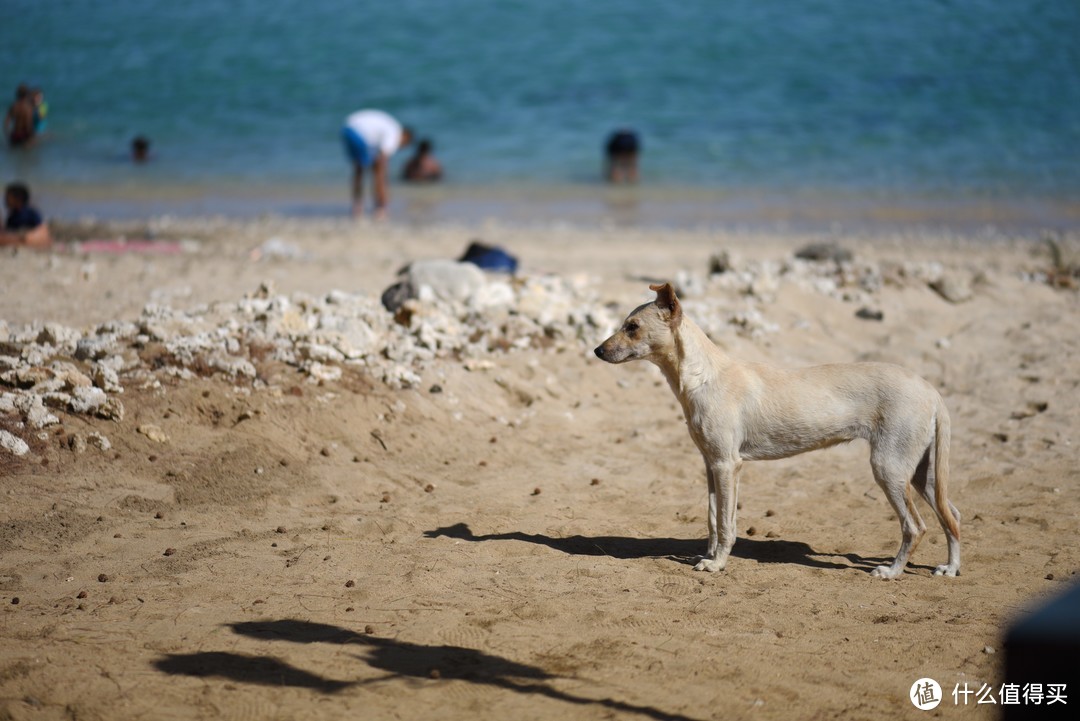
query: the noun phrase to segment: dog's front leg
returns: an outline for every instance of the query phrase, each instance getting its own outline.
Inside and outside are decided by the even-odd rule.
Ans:
[[[737,477],[738,463],[726,460],[716,461],[707,460],[707,478],[709,485],[709,502],[708,517],[709,543],[706,556],[696,559],[694,570],[716,572],[724,569],[735,540],[735,520]]]
[[[696,562],[715,558],[719,544],[719,537],[717,521],[717,514],[718,506],[716,485],[712,468],[706,458],[706,471],[708,490],[707,524],[708,530],[708,545],[706,555],[695,558]]]

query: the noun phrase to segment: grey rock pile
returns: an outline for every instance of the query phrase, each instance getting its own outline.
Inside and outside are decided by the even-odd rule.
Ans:
[[[394,388],[419,386],[424,369],[437,360],[455,360],[470,368],[489,367],[492,355],[536,349],[589,350],[619,324],[630,306],[602,302],[587,276],[488,276],[470,265],[447,261],[415,262],[400,284],[388,311],[380,297],[335,291],[322,295],[280,294],[267,284],[237,302],[221,302],[182,310],[162,304],[149,304],[134,321],[113,321],[82,331],[47,322],[15,327],[0,319],[0,420],[16,416],[15,427],[39,432],[60,422],[59,411],[122,422],[124,387],[154,388],[164,380],[214,376],[257,389],[272,381],[264,369],[272,362],[293,366],[315,383],[336,381],[352,368]],[[753,339],[779,330],[766,315],[782,284],[789,283],[852,303],[867,303],[885,283],[933,285],[954,303],[970,297],[963,280],[948,276],[934,263],[875,264],[832,253],[823,260],[792,258],[784,260],[740,263],[726,253],[715,256],[708,273],[680,272],[675,280],[687,310],[714,339],[733,332]],[[72,439],[74,449],[109,447],[107,437]],[[17,438],[2,437],[3,447],[13,453],[26,452]]]
[[[438,287],[437,273],[426,277],[392,314],[374,297],[337,291],[318,296],[299,293],[283,296],[266,285],[236,302],[218,303],[182,310],[159,304],[147,305],[135,321],[112,321],[82,332],[50,322],[14,327],[0,320],[0,414],[18,414],[20,425],[37,432],[61,422],[55,410],[122,421],[124,386],[153,387],[168,378],[185,379],[210,375],[257,387],[267,385],[260,369],[268,362],[283,363],[303,371],[313,382],[338,380],[346,369],[355,368],[394,388],[418,386],[424,369],[439,358],[463,361],[532,348],[586,347],[600,340],[617,322],[610,309],[599,302],[586,278],[529,277],[507,280],[486,279],[478,270],[465,287],[460,284],[461,274],[447,274],[457,285],[450,289]],[[21,446],[5,440],[3,447],[25,452]],[[84,450],[86,438],[74,442]],[[107,445],[95,438],[89,445]]]

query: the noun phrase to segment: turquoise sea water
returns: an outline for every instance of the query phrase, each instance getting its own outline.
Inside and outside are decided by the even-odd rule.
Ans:
[[[443,200],[464,189],[475,202],[485,190],[584,189],[599,185],[601,143],[610,129],[627,124],[640,130],[644,143],[642,191],[660,203],[672,189],[687,188],[692,198],[773,197],[806,193],[847,199],[901,198],[936,204],[980,199],[1071,204],[1080,197],[1080,7],[1076,0],[913,0],[871,3],[854,0],[637,2],[632,0],[403,0],[385,4],[352,0],[194,0],[163,4],[142,0],[4,0],[6,20],[0,30],[0,68],[9,93],[21,80],[43,87],[50,105],[48,136],[29,152],[0,151],[3,179],[22,178],[69,206],[137,207],[148,195],[167,206],[170,198],[253,196],[292,199],[343,213],[347,170],[338,135],[343,116],[360,107],[382,107],[432,139],[449,175]],[[129,140],[139,132],[153,138],[154,162],[135,168],[126,159]]]

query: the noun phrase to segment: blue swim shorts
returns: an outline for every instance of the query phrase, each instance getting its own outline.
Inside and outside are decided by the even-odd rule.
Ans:
[[[348,157],[359,166],[363,168],[368,168],[374,163],[374,157],[367,144],[359,133],[349,127],[344,127],[342,131],[342,137]]]

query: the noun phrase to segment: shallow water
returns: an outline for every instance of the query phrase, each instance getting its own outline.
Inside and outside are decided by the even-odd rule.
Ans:
[[[79,192],[104,193],[110,205],[141,211],[140,191],[152,191],[180,211],[197,201],[230,212],[236,194],[260,196],[254,207],[311,206],[311,194],[343,212],[347,169],[337,132],[344,115],[359,107],[382,107],[434,139],[451,187],[516,190],[522,200],[536,189],[598,186],[603,137],[616,126],[631,125],[643,134],[643,185],[767,198],[808,192],[913,205],[1024,199],[1022,204],[1071,203],[1080,191],[1080,5],[1070,0],[1018,3],[917,0],[900,4],[838,2],[621,3],[615,0],[520,2],[408,0],[392,4],[332,0],[157,3],[117,0],[105,4],[7,0],[14,21],[0,27],[0,59],[10,86],[22,80],[44,87],[50,106],[47,137],[29,152],[0,152],[4,178],[28,179],[60,207],[80,213]],[[126,160],[127,144],[139,132],[152,137],[154,161],[136,169]]]

